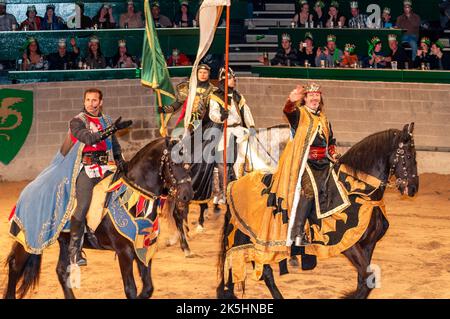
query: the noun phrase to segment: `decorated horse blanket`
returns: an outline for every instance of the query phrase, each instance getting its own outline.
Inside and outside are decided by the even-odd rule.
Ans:
[[[226,243],[227,251],[225,263],[225,275],[231,269],[234,283],[243,282],[247,276],[246,263],[251,262],[255,264],[253,274],[254,279],[261,279],[264,264],[280,263],[280,265],[286,265],[286,259],[292,255],[301,254],[302,258],[311,256],[321,259],[332,257],[338,255],[352,246],[361,238],[367,229],[375,208],[379,209],[387,222],[385,207],[383,200],[373,200],[375,194],[380,191],[381,181],[374,177],[360,172],[355,172],[342,164],[337,173],[339,183],[350,200],[351,205],[343,210],[321,219],[315,212],[308,217],[307,230],[312,241],[311,245],[303,247],[287,246],[285,232],[277,232],[273,230],[283,228],[274,226],[282,224],[282,215],[273,213],[261,206],[259,215],[243,215],[233,207],[233,202],[231,197],[232,187],[228,192],[231,216],[230,224],[226,232]],[[271,232],[264,238],[258,236],[260,229],[264,229],[267,225],[271,225]],[[253,183],[261,183],[261,180],[254,180]]]

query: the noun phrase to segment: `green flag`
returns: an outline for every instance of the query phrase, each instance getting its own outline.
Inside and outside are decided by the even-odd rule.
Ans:
[[[155,27],[150,9],[149,0],[145,0],[144,7],[146,21],[142,57],[142,68],[141,83],[153,89],[156,95],[156,106],[171,105],[175,100],[175,95],[173,86],[171,82],[165,58],[162,52],[156,32]],[[163,114],[160,114],[160,130],[162,135],[165,136],[165,131],[166,121],[164,118]]]

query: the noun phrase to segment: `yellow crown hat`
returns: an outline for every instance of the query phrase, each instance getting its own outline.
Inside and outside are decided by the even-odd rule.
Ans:
[[[304,90],[305,94],[310,93],[321,93],[321,86],[316,83],[308,83],[308,84],[304,86]]]

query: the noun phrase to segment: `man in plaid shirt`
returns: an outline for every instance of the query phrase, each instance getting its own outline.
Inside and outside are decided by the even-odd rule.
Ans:
[[[367,22],[368,18],[367,15],[359,13],[358,3],[359,2],[355,1],[350,2],[350,3],[352,18],[350,18],[349,23],[349,28],[367,28]]]

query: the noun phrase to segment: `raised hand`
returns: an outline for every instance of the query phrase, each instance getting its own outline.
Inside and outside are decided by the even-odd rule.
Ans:
[[[304,89],[301,85],[297,85],[297,86],[294,90],[290,92],[289,96],[289,100],[292,102],[296,102],[300,100],[304,97]]]

